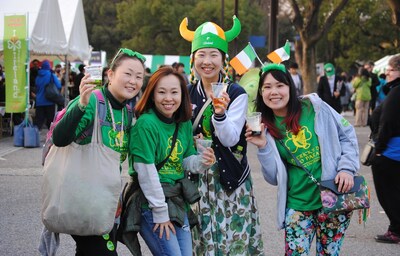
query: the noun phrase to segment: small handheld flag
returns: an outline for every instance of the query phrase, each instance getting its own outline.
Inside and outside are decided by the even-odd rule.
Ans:
[[[278,63],[278,64],[290,58],[290,45],[289,41],[286,41],[285,45],[283,47],[279,48],[272,52],[267,55],[267,58],[271,60],[274,63]]]
[[[234,68],[236,72],[240,75],[244,74],[252,65],[257,56],[253,48],[250,43],[230,61],[230,65]]]

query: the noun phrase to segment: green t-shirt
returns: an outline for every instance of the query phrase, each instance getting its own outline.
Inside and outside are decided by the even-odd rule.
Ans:
[[[105,106],[107,110],[105,120],[108,125],[101,125],[101,129],[103,144],[120,153],[121,153],[121,163],[125,160],[128,154],[129,137],[129,133],[131,126],[131,120],[129,120],[127,111],[125,107],[119,110],[117,109],[113,109],[111,110],[114,117],[115,131],[113,127],[110,109],[108,102],[108,100],[105,96]],[[97,101],[96,97],[93,93],[90,97],[89,103],[87,106],[84,114],[80,121],[78,126],[75,132],[76,138],[80,137],[81,133],[85,131],[90,124],[94,122]],[[91,136],[88,136],[79,143],[82,144],[87,144],[91,142]],[[68,111],[74,107],[79,101],[79,97],[74,100],[69,107]],[[122,115],[124,115],[124,123],[123,127],[124,131],[121,131],[122,125]]]
[[[286,130],[286,125],[282,123],[284,117],[275,116],[275,124],[285,136],[283,139],[285,146],[293,153],[303,166],[309,170],[317,180],[320,180],[322,171],[321,166],[321,160],[319,144],[314,128],[315,116],[315,112],[311,103],[307,100],[302,101],[302,111],[299,122],[301,127],[299,132],[296,136],[291,132]],[[301,167],[297,167],[296,163],[292,156],[288,153],[278,141],[276,141],[277,148],[283,160],[287,163],[288,175],[288,182],[287,207],[297,210],[303,211],[314,210],[322,207],[320,196],[320,192],[318,186],[310,179],[305,171]]]
[[[176,125],[175,123],[168,124],[160,120],[152,109],[149,112],[144,114],[139,117],[131,132],[130,155],[130,165],[129,174],[132,175],[135,171],[133,168],[133,162],[148,164],[157,164],[161,162],[167,157],[171,150],[171,144]],[[192,125],[190,120],[187,121],[179,124],[179,128],[176,143],[173,151],[164,165],[158,172],[161,183],[167,183],[174,184],[176,180],[184,178],[183,159],[191,155],[195,155],[196,151],[194,145],[192,133]]]

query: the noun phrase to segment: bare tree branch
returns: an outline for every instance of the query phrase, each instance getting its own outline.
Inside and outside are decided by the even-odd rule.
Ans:
[[[400,27],[400,1],[398,0],[387,0],[388,4],[390,7],[392,11],[392,20],[393,24],[399,27]]]
[[[342,0],[336,7],[328,17],[325,21],[325,23],[321,28],[321,30],[317,31],[311,38],[310,36],[309,43],[312,44],[316,44],[327,32],[334,22],[334,21],[339,14],[343,9],[345,7],[349,0]]]
[[[303,29],[303,19],[301,15],[299,7],[296,1],[297,0],[290,0],[291,5],[293,13],[293,18],[291,22],[292,22],[298,32],[302,31]]]

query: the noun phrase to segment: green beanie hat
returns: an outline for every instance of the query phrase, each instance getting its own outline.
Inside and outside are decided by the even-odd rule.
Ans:
[[[191,52],[192,53],[199,49],[204,48],[215,48],[220,50],[227,54],[228,50],[228,43],[238,36],[241,30],[241,24],[239,20],[236,16],[233,16],[233,25],[231,30],[224,32],[223,29],[216,24],[212,22],[206,22],[199,26],[194,32],[187,29],[188,19],[186,18],[183,19],[180,25],[180,33],[183,38],[192,43],[192,47]]]
[[[335,73],[335,67],[332,65],[334,64],[328,63],[324,65],[324,69],[327,76],[329,77],[334,75]]]

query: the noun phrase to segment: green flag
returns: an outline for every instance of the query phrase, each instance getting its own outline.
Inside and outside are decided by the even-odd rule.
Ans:
[[[13,15],[11,16],[4,16],[4,37],[3,44],[4,62],[6,82],[6,112],[11,113],[18,113],[26,111],[27,101],[27,87],[29,86],[27,83],[27,75],[26,66],[28,54],[27,43],[26,41],[27,35],[26,15]]]

